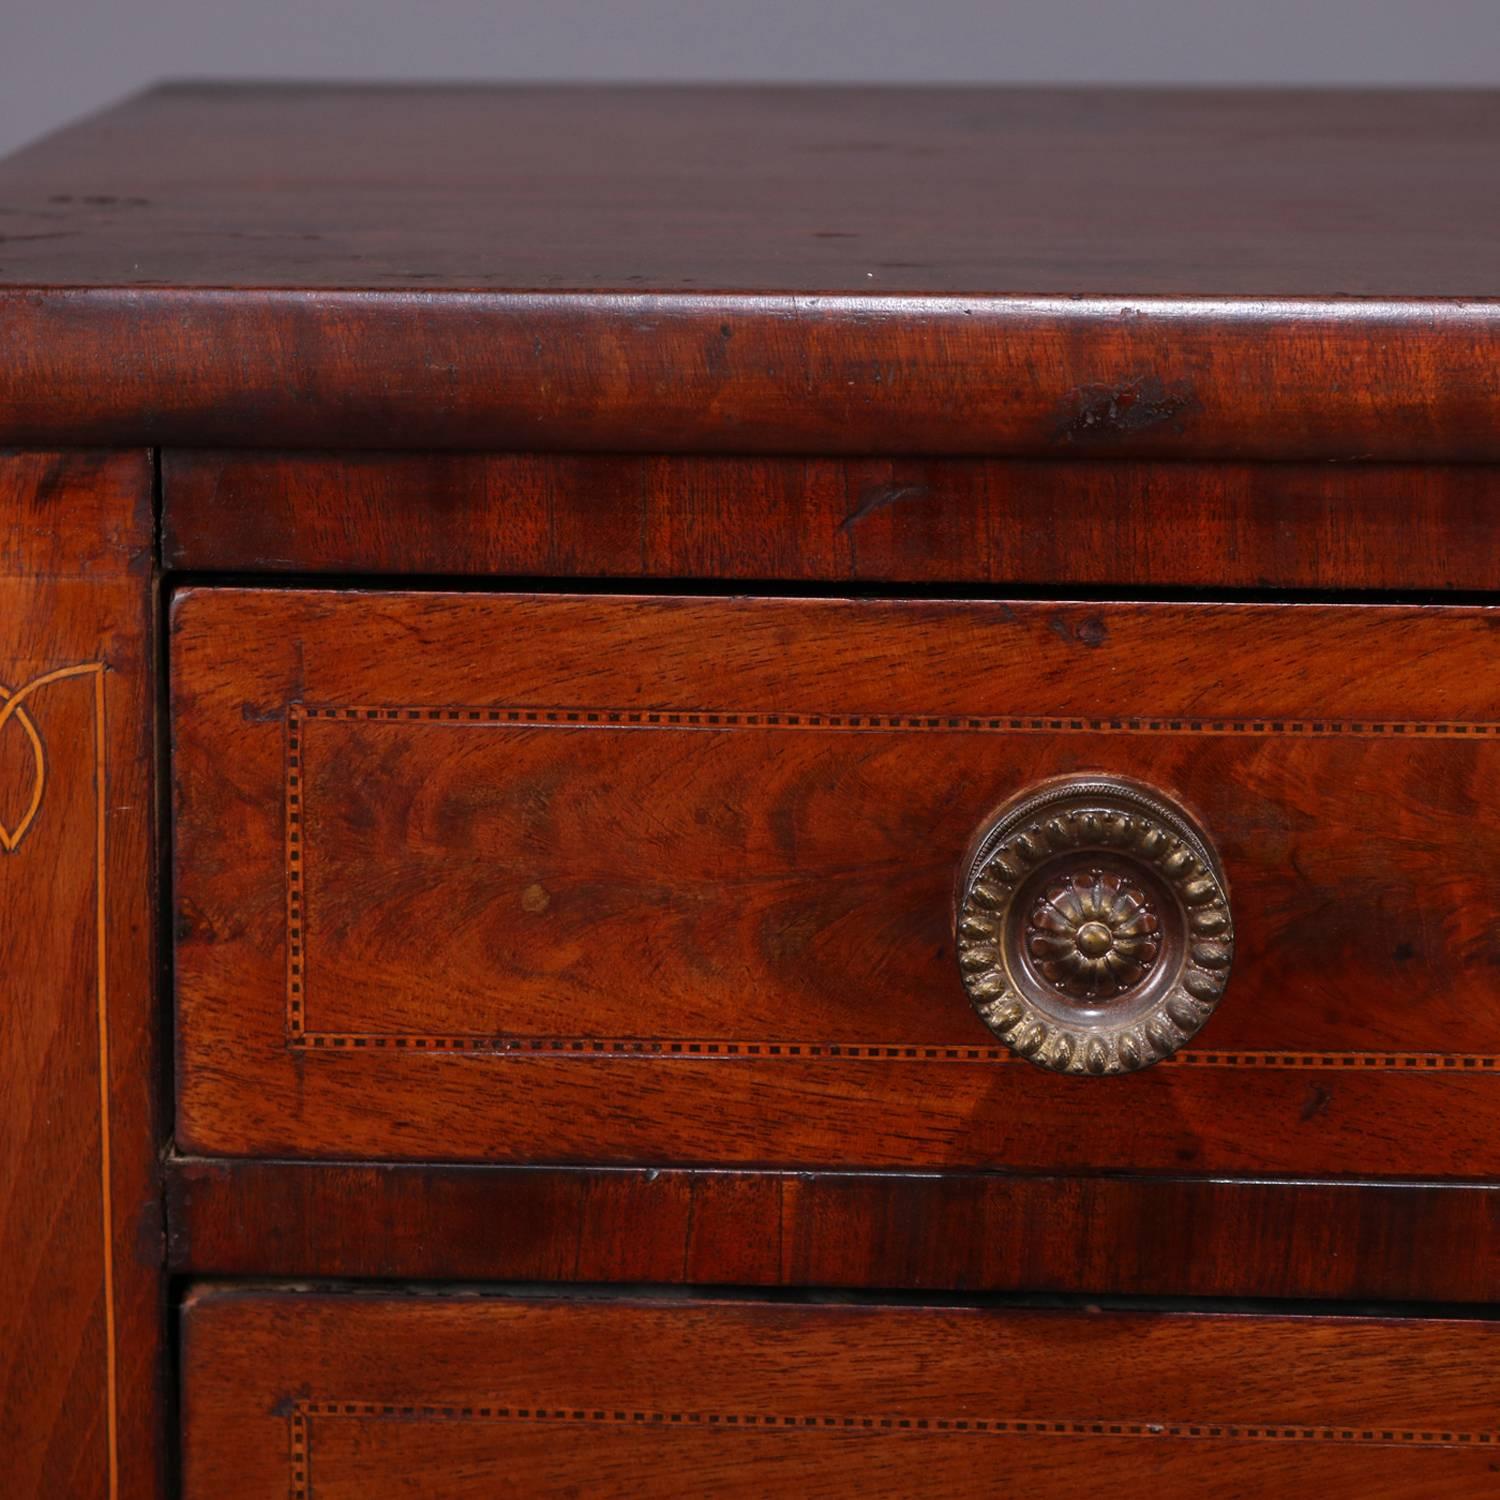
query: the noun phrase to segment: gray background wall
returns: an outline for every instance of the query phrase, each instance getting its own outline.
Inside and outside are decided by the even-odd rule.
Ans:
[[[921,0],[0,0],[0,153],[157,78],[175,76],[562,79],[699,79],[1500,84],[1500,0]]]

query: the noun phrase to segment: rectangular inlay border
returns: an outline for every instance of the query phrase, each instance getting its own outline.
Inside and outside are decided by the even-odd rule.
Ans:
[[[908,732],[1028,734],[1097,733],[1445,740],[1500,739],[1500,722],[1168,717],[1105,717],[815,714],[710,710],[646,710],[599,707],[382,705],[316,705],[289,703],[285,712],[285,854],[287,971],[286,1032],[288,1048],[333,1053],[385,1049],[437,1053],[485,1053],[500,1058],[637,1058],[691,1060],[766,1058],[852,1062],[934,1062],[1007,1066],[1021,1061],[1006,1047],[703,1038],[671,1040],[643,1037],[515,1036],[475,1034],[321,1032],[307,1026],[307,959],[304,923],[304,724],[319,721],[576,729],[737,731]],[[1449,1073],[1500,1072],[1500,1054],[1244,1050],[1195,1050],[1189,1047],[1156,1065],[1165,1068],[1238,1067],[1327,1070],[1350,1069]]]
[[[97,1054],[100,1163],[105,1402],[108,1495],[113,1499],[119,1492],[118,1354],[116,1329],[110,1085],[109,992],[107,966],[108,897],[107,890],[107,728],[105,712],[105,663],[90,662],[48,671],[11,691],[0,685],[0,729],[13,718],[25,731],[34,759],[33,785],[26,812],[14,828],[0,828],[0,857],[26,857],[25,839],[42,813],[50,772],[44,740],[26,705],[42,689],[69,680],[91,681],[93,740],[91,774],[94,808],[92,833],[95,895],[93,923],[96,946],[94,1000]]]
[[[1450,1449],[1500,1446],[1500,1430],[1461,1431],[1391,1427],[1359,1428],[1307,1424],[967,1418],[921,1418],[894,1414],[794,1413],[580,1407],[391,1404],[364,1401],[298,1401],[289,1412],[288,1446],[292,1500],[312,1500],[312,1439],[315,1420],[380,1420],[611,1427],[657,1430],[694,1427],[719,1431],[816,1431],[871,1435],[916,1431],[953,1437],[1117,1439],[1280,1442]]]

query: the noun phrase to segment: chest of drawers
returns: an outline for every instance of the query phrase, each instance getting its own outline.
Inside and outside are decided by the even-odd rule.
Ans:
[[[1500,611],[1499,96],[1468,94],[166,87],[0,165],[0,973],[0,1420],[17,1494],[131,1497],[856,1494],[1482,1495],[1500,1468],[1500,923]]]

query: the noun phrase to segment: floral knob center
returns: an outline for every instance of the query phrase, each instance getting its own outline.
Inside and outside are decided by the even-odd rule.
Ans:
[[[1075,941],[1080,951],[1090,958],[1102,957],[1110,951],[1114,944],[1114,938],[1110,928],[1103,923],[1091,921],[1085,923],[1076,930]]]
[[[1039,974],[1059,992],[1080,999],[1108,999],[1133,989],[1151,970],[1161,950],[1160,924],[1155,909],[1143,890],[1132,881],[1110,870],[1086,869],[1050,883],[1032,907],[1025,943]]]

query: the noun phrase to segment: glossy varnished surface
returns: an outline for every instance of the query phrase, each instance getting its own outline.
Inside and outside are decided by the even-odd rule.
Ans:
[[[161,1055],[153,925],[153,638],[151,472],[147,454],[0,453],[0,1456],[0,1487],[9,1495],[151,1500],[163,1473],[163,1232],[157,1176]]]
[[[1500,1297],[1500,1189],[1487,1186],[976,1174],[904,1174],[540,1168],[175,1159],[167,1167],[172,1269],[181,1274],[275,1278],[634,1283],[923,1289],[950,1292],[1036,1291],[1188,1297],[1272,1297],[1484,1303]]]
[[[174,635],[180,1142],[202,1153],[593,1162],[1032,1167],[1482,1177],[1500,1160],[1493,1101],[1500,1074],[1488,885],[1498,857],[1484,808],[1500,796],[1491,611],[1469,608],[979,604],[196,591],[178,599]],[[953,883],[967,841],[1000,802],[1049,776],[1083,771],[1130,776],[1169,791],[1192,809],[1219,849],[1236,909],[1237,973],[1214,1021],[1175,1059],[1126,1080],[1054,1079],[1014,1060],[973,1015],[951,952]]]
[[[1500,93],[910,88],[384,88],[317,86],[168,86],[38,144],[0,168],[6,222],[0,260],[3,282],[46,286],[347,288],[386,291],[712,292],[1204,298],[1476,298],[1500,296],[1493,244],[1500,235]]]
[[[0,168],[0,326],[14,355],[0,371],[0,439],[273,446],[563,448],[646,451],[1114,454],[1468,460],[1500,456],[1495,386],[1500,93],[743,89],[382,89],[310,87],[167,88],[45,142]]]
[[[1019,1492],[1058,1500],[1131,1494],[1243,1500],[1313,1492],[1343,1500],[1372,1495],[1450,1500],[1491,1493],[1500,1441],[1495,1323],[642,1301],[526,1301],[468,1296],[329,1296],[204,1290],[191,1293],[183,1317],[186,1500],[379,1500],[415,1492],[455,1500],[494,1495],[499,1480],[516,1494],[653,1496],[872,1495],[897,1497]]]
[[[1472,466],[1143,463],[750,458],[537,454],[282,454],[197,452],[164,455],[162,544],[168,566],[199,571],[841,581],[888,583],[1231,588],[1489,590],[1500,576],[1500,469]]]

